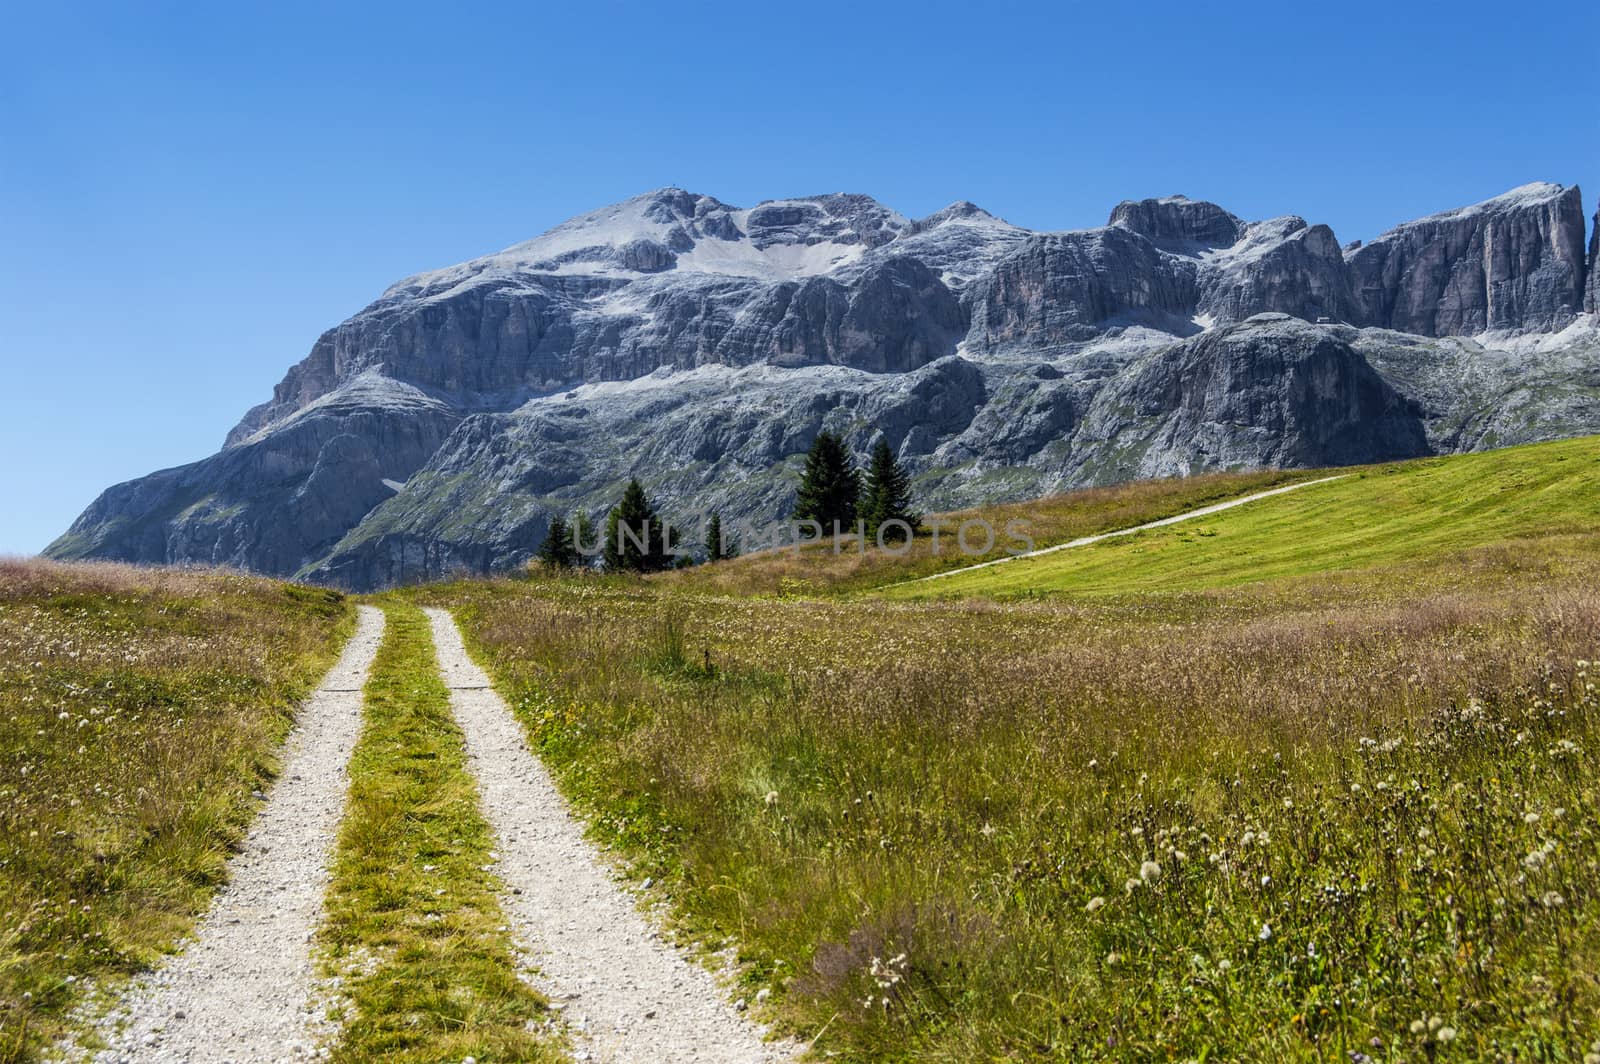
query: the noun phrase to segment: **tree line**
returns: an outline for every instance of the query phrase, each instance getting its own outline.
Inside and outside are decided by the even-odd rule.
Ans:
[[[905,542],[917,533],[922,518],[912,507],[909,477],[885,439],[879,437],[864,473],[859,469],[840,435],[825,431],[819,433],[808,453],[796,497],[793,517],[805,538],[856,535],[880,545]],[[636,477],[626,485],[620,501],[607,514],[603,541],[598,552],[601,567],[611,572],[651,572],[694,563],[684,548],[680,531],[670,526],[656,510]],[[553,517],[535,559],[549,569],[561,570],[588,567],[598,533],[588,515],[580,510],[571,522],[559,515]],[[720,513],[710,514],[701,550],[707,563],[737,556],[738,544],[724,531]]]

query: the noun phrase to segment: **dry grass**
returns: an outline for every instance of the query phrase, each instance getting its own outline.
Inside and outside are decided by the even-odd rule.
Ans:
[[[1086,535],[1138,525],[1275,486],[1313,477],[1307,471],[1265,471],[1252,473],[1215,473],[1181,479],[1150,480],[1102,488],[1092,488],[1021,503],[982,507],[930,516],[928,524],[941,526],[936,544],[931,526],[902,550],[861,549],[860,541],[848,537],[802,548],[773,549],[745,555],[730,561],[660,574],[652,579],[668,587],[738,595],[806,595],[857,590],[1006,556],[1008,552],[1027,548],[1007,534],[1012,521],[1020,534],[1031,538],[1033,548],[1041,548]],[[995,532],[993,547],[985,551],[986,535],[976,526],[966,535],[970,553],[963,551],[957,537],[962,523],[982,519]]]
[[[1586,663],[1600,657],[1600,536],[1494,546],[1416,566],[1283,581],[1228,591],[1067,601],[922,604],[717,598],[594,583],[464,585],[425,593],[450,603],[595,830],[665,884],[688,931],[740,943],[754,984],[773,986],[775,1016],[825,1049],[854,1060],[1095,1059],[1579,1059],[1600,1032],[1600,836],[1593,752],[1600,749],[1600,708]]]
[[[142,968],[182,935],[222,878],[225,858],[241,836],[254,806],[251,796],[273,773],[272,752],[288,728],[292,707],[329,666],[352,613],[340,595],[226,573],[0,560],[0,982],[0,1062],[26,1059],[56,1036],[86,982]]]

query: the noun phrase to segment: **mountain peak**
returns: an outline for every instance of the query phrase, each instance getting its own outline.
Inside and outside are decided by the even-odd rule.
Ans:
[[[1213,247],[1227,247],[1237,242],[1244,230],[1244,221],[1213,202],[1191,200],[1182,194],[1164,197],[1122,201],[1112,210],[1107,225],[1122,227],[1145,236],[1157,244],[1194,245]]]

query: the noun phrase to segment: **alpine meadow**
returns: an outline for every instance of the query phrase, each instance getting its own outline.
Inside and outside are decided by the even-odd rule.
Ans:
[[[1600,1064],[1600,235],[1589,43],[1600,38],[1600,5],[1521,13],[1396,6],[990,4],[481,4],[447,12],[402,4],[121,6],[88,1],[11,11],[0,123],[0,359],[0,1064]]]

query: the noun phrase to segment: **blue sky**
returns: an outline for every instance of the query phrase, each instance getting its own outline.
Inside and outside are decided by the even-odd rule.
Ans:
[[[1184,192],[1256,219],[1290,212],[1333,225],[1342,240],[1367,238],[1406,218],[1478,200],[1533,179],[1585,184],[1589,211],[1600,188],[1600,128],[1593,92],[1600,9],[1585,0],[1520,18],[1490,4],[1214,4],[852,4],[734,5],[260,5],[11,6],[0,56],[0,554],[38,551],[108,484],[204,456],[319,335],[404,275],[503,248],[579,212],[669,183],[738,203],[824,191],[864,191],[912,216],[967,198],[1018,224],[1045,229],[1100,225],[1118,199]]]

